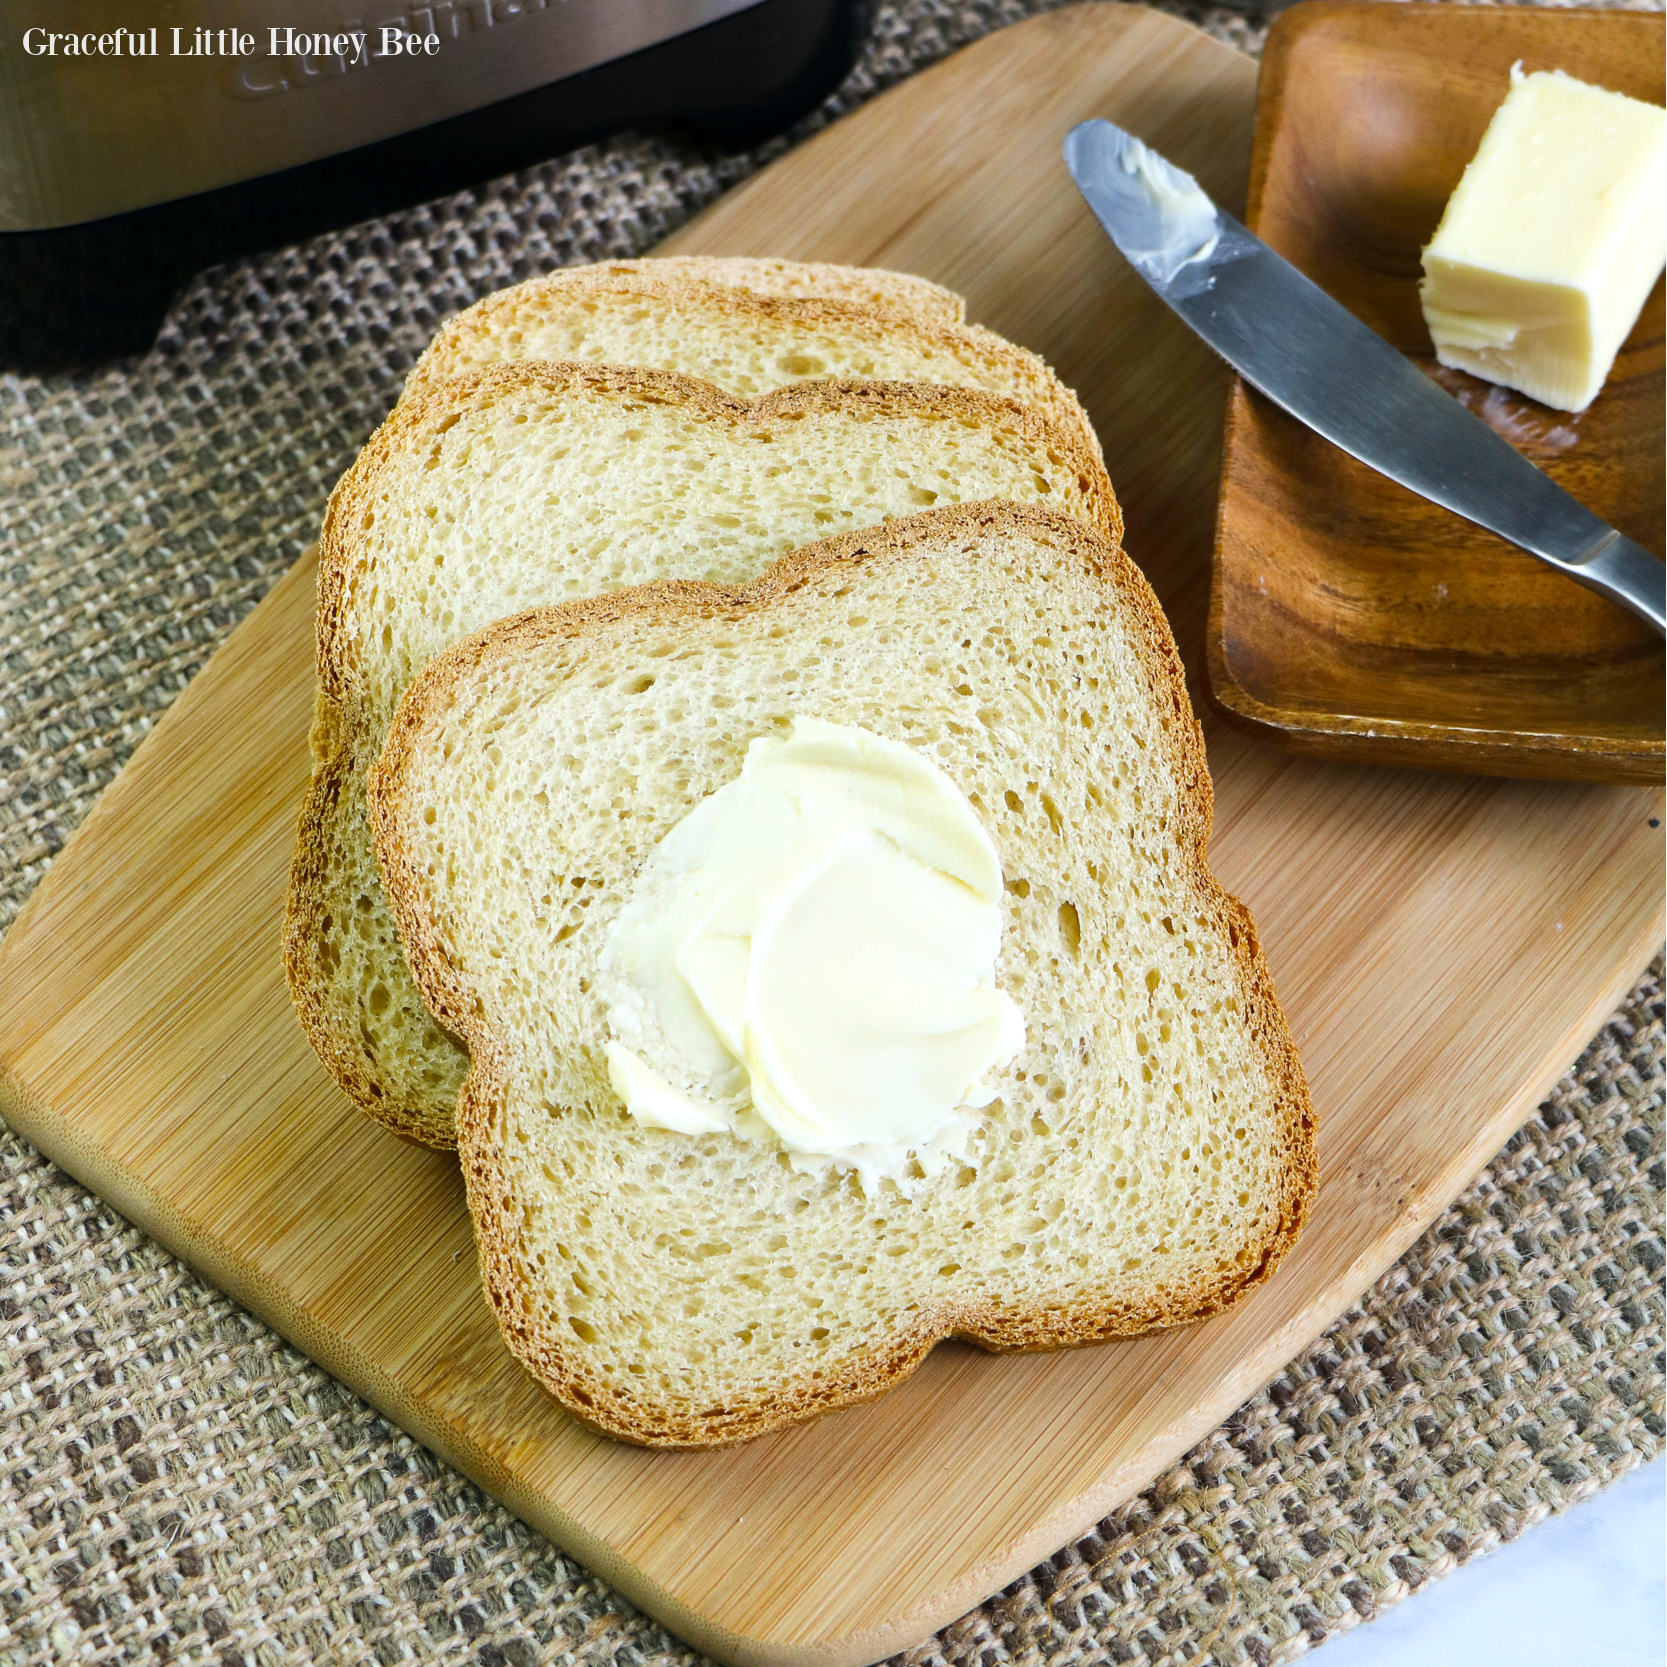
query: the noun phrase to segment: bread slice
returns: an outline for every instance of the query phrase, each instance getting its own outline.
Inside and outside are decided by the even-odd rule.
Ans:
[[[1271,1273],[1296,1239],[1315,1184],[1314,1128],[1305,1082],[1246,909],[1223,892],[1205,864],[1212,801],[1202,742],[1170,634],[1147,584],[1110,537],[1066,516],[1002,504],[928,513],[796,552],[747,587],[665,583],[520,615],[474,635],[431,664],[407,694],[370,787],[379,854],[424,999],[467,1042],[474,1062],[459,1105],[461,1155],[488,1294],[510,1347],[575,1416],[619,1438],[657,1446],[727,1443],[879,1394],[906,1376],[940,1337],[962,1336],[993,1350],[1059,1349],[1212,1314]],[[1024,1011],[1028,1036],[963,1158],[901,1192],[891,1180],[866,1193],[850,1172],[798,1173],[775,1144],[643,1128],[625,1113],[609,1085],[597,958],[610,925],[657,842],[698,803],[738,775],[749,743],[805,715],[861,727],[919,750],[964,792],[996,845],[1007,890],[996,980]]]
[[[571,360],[651,367],[700,377],[737,396],[749,398],[809,379],[904,381],[977,388],[1015,398],[1066,425],[1075,426],[1097,452],[1099,442],[1079,403],[1042,359],[985,329],[928,322],[862,303],[822,297],[772,297],[652,270],[656,263],[644,262],[632,271],[586,268],[558,271],[497,293],[446,322],[406,382],[408,392],[497,363],[521,360]]]
[[[364,806],[364,784],[405,687],[428,659],[471,630],[518,610],[665,577],[744,581],[796,546],[942,504],[993,498],[1052,502],[1115,537],[1121,522],[1103,469],[1077,432],[1052,425],[1019,403],[975,390],[807,382],[751,403],[730,398],[706,383],[665,373],[572,364],[525,363],[435,385],[402,401],[334,491],[321,538],[315,769],[302,812],[285,929],[285,963],[300,1021],[321,1057],[353,1100],[395,1131],[436,1146],[454,1145],[453,1110],[468,1058],[424,1008],[405,963],[377,873]]]
[[[918,275],[878,268],[792,261],[771,257],[669,256],[615,260],[559,270],[570,273],[629,274],[698,280],[764,296],[816,298],[856,303],[916,317],[929,324],[957,325],[965,322],[965,300],[959,294]]]

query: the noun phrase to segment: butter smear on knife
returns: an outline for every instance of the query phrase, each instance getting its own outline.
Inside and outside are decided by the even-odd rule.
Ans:
[[[1219,238],[1216,208],[1194,177],[1173,165],[1132,135],[1120,134],[1119,159],[1122,171],[1136,183],[1145,213],[1131,216],[1122,241],[1123,253],[1152,282],[1167,285],[1184,265],[1207,260],[1217,247]]]
[[[1514,65],[1509,94],[1495,114],[1423,257],[1422,308],[1441,363],[1520,391],[1563,411],[1583,411],[1598,392],[1663,267],[1667,236],[1667,111],[1552,71],[1525,75]]]

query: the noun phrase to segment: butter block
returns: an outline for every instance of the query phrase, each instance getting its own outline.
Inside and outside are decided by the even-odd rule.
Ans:
[[[1522,75],[1520,64],[1423,257],[1422,305],[1440,362],[1514,389],[1562,410],[1582,411],[1597,394],[1663,267],[1667,241],[1667,111],[1552,71]]]

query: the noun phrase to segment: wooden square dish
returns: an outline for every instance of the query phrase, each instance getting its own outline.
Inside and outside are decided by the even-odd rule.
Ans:
[[[1319,756],[1496,774],[1615,781],[1657,781],[1663,772],[1663,643],[1646,625],[1512,546],[1375,473],[1236,381],[1229,398],[1208,633],[1210,693],[1229,717],[1279,745]],[[1526,70],[1555,69],[1650,102],[1664,102],[1661,14],[1312,0],[1283,14],[1271,31],[1262,68],[1246,218],[1251,229],[1425,369],[1588,507],[1659,557],[1663,553],[1664,451],[1663,285],[1658,282],[1601,393],[1584,414],[1570,415],[1437,364],[1419,305],[1420,254],[1521,59]]]

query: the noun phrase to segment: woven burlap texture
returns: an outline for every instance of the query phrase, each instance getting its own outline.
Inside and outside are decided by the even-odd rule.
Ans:
[[[917,1652],[926,1663],[1282,1661],[1655,1454],[1663,1437],[1660,968],[1655,969],[1526,1131],[1358,1309],[1138,1501]],[[0,1661],[340,1662],[697,1662],[684,1648],[9,1134],[0,1140],[6,1267],[0,1275]],[[0,929],[9,922],[64,840],[158,714],[313,536],[327,489],[383,413],[439,319],[488,290],[553,265],[641,251],[783,147],[727,158],[669,137],[637,135],[598,145],[473,193],[206,275],[186,291],[152,354],[93,374],[0,381]],[[848,83],[802,133],[968,40],[1045,5],[908,0],[880,9],[872,44]],[[1260,30],[1221,10],[1174,8],[1253,51]]]

